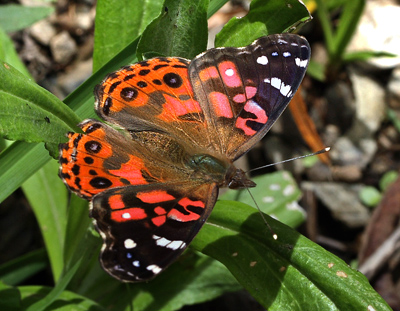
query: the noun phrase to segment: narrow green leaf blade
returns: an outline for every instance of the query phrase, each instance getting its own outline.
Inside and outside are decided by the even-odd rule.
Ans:
[[[14,311],[20,311],[21,309],[21,297],[20,293],[18,289],[4,284],[4,283],[0,282],[0,308],[1,310]]]
[[[137,51],[137,55],[139,59],[144,59],[156,56],[179,56],[191,59],[201,52],[206,50],[208,33],[207,26],[207,10],[209,0],[201,0],[197,1],[187,0],[165,0],[161,14],[148,26],[141,37]]]
[[[48,258],[45,249],[39,249],[26,254],[13,260],[9,261],[5,263],[0,266],[0,279],[5,283],[9,285],[16,285],[27,279],[31,277],[40,271],[45,269],[48,265]]]
[[[335,34],[333,38],[334,49],[334,53],[330,61],[333,65],[340,60],[342,60],[344,52],[350,41],[355,31],[362,14],[365,6],[366,0],[354,0],[350,1],[344,1],[342,12],[338,26]]]
[[[100,306],[93,301],[81,295],[74,293],[70,291],[63,291],[45,310],[69,311],[74,310],[79,310],[86,311],[84,310],[97,311],[105,311],[106,309]],[[22,286],[18,288],[21,294],[23,310],[32,310],[36,311],[43,310],[43,308],[39,309],[39,308],[33,310],[32,305],[37,302],[39,303],[43,300],[52,292],[52,288],[41,286]]]
[[[24,142],[15,142],[0,154],[0,187],[3,189],[0,192],[0,203],[14,191],[28,178],[51,159],[43,144],[31,144]]]
[[[32,7],[12,4],[7,5],[0,5],[0,27],[7,32],[16,31],[21,30],[50,15],[50,14],[54,12],[54,8],[50,6],[46,7],[42,6],[38,6]]]
[[[66,229],[68,192],[64,184],[58,176],[58,164],[54,159],[45,165],[23,184],[23,190],[36,216],[46,247],[55,281],[59,278],[64,267],[63,256],[65,233]]]
[[[105,0],[97,2],[95,26],[95,46],[93,56],[93,71],[97,71],[102,66],[107,63],[110,59],[130,43],[133,39],[138,37],[152,20],[158,16],[162,6],[163,0],[124,0],[114,1]]]
[[[387,52],[381,51],[358,51],[356,52],[348,52],[343,55],[343,61],[346,62],[361,61],[365,61],[371,58],[380,57],[388,57],[393,58],[398,56],[398,55]]]
[[[80,266],[80,265],[82,261],[80,258],[74,265],[63,277],[49,293],[42,299],[32,304],[25,309],[23,310],[30,311],[40,311],[44,310],[49,306],[55,301],[56,301],[63,292],[76,272]]]
[[[27,77],[30,77],[30,74],[20,59],[14,47],[13,43],[6,33],[0,28],[0,60],[2,60],[7,63],[10,64],[16,69],[22,73]]]
[[[249,14],[239,19],[235,17],[230,20],[216,37],[215,46],[219,47],[226,46],[231,46],[238,47],[247,45],[261,36],[277,33],[281,33],[291,28],[296,26],[301,22],[305,22],[311,18],[310,14],[304,4],[297,0],[277,1],[255,0],[251,2]]]
[[[278,239],[274,240],[258,212],[253,208],[237,202],[225,201],[219,201],[209,219],[191,244],[192,247],[222,262],[245,288],[268,310],[367,310],[370,305],[376,310],[390,310],[389,306],[373,289],[364,275],[352,269],[343,261],[307,239],[285,225],[266,215],[267,220],[273,231],[278,235]]]

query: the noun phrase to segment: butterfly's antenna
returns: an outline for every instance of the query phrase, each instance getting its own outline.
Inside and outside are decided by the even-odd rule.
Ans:
[[[288,159],[278,162],[266,165],[249,170],[246,173],[265,168],[279,164],[280,164],[303,158],[320,154],[327,152],[330,150],[330,147],[327,147],[323,149],[316,152],[305,155],[300,156]]]
[[[273,237],[276,241],[278,237],[277,235],[273,230],[264,216],[263,212],[261,210],[258,205],[249,188],[247,186],[246,188],[247,190],[252,199],[256,206],[260,214],[262,219],[269,229]]]
[[[330,147],[327,147],[323,149],[313,153],[293,158],[270,164],[256,168],[247,171],[246,173],[260,169],[287,162],[303,158],[320,154],[330,151]],[[262,219],[269,229],[274,239],[277,240],[278,236],[277,235],[273,230],[266,219],[265,218],[263,213],[259,207],[249,188],[247,186],[246,188],[247,190],[252,199],[256,206],[260,214]]]

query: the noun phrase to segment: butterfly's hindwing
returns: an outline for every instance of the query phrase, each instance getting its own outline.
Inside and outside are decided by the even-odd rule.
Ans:
[[[207,219],[215,203],[217,195],[217,188],[215,184],[201,185],[186,194],[178,190],[182,186],[170,185],[166,191],[164,185],[153,184],[144,186],[133,186],[111,189],[93,198],[91,216],[95,219],[95,223],[105,242],[100,257],[103,268],[113,276],[125,281],[138,281],[151,279],[167,267],[183,252]]]

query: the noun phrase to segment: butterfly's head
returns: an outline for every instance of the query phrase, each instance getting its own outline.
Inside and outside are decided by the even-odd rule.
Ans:
[[[227,186],[231,189],[238,189],[255,187],[256,185],[254,182],[247,178],[247,177],[244,171],[240,169],[238,169],[233,166],[231,167],[235,168],[234,175],[233,173],[229,179],[228,177],[229,182]]]

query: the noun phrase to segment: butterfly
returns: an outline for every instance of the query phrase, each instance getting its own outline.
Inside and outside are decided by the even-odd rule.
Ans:
[[[213,48],[199,55],[190,61],[179,57],[158,57],[127,66],[108,75],[95,89],[95,112],[110,125],[93,119],[85,120],[79,124],[84,133],[68,133],[68,143],[60,145],[60,176],[71,191],[91,202],[90,215],[103,240],[100,261],[104,270],[117,279],[128,282],[148,281],[168,267],[186,248],[204,224],[215,205],[220,187],[228,187],[234,189],[256,186],[232,163],[250,150],[268,131],[284,110],[304,77],[310,56],[310,47],[306,39],[298,35],[286,33],[262,37],[243,48]]]

